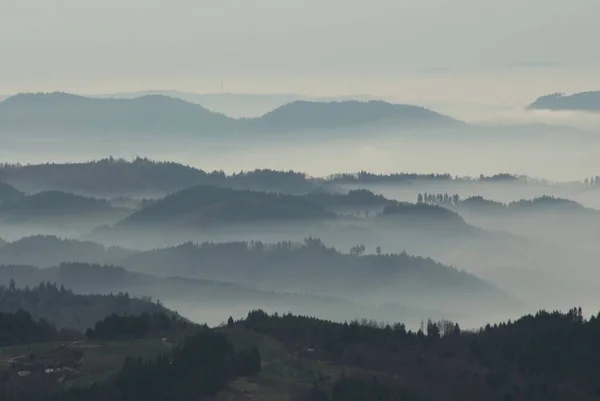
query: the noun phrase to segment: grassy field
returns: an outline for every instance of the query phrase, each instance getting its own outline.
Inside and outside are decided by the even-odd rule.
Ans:
[[[238,327],[230,329],[225,328],[219,329],[228,336],[237,351],[257,347],[261,355],[262,363],[262,372],[254,377],[237,379],[228,385],[217,397],[216,401],[262,400],[267,401],[292,401],[303,400],[314,383],[318,381],[322,384],[333,383],[345,369],[334,365],[293,355],[277,340],[243,328]],[[64,383],[69,387],[87,387],[95,383],[103,382],[119,371],[127,357],[150,359],[171,351],[172,345],[160,339],[143,339],[145,340],[105,342],[79,342],[66,345],[79,350],[84,354],[81,360],[83,375]],[[61,347],[65,343],[41,343],[12,347],[0,348],[0,369],[11,369],[12,358],[32,354],[41,355]]]
[[[50,351],[54,349],[59,347],[62,343],[53,342],[49,343],[38,343],[30,344],[8,347],[0,347],[0,369],[10,369],[11,367],[12,359],[15,358],[31,354],[42,354]]]
[[[171,346],[160,339],[142,339],[144,340],[126,341],[104,342],[93,343],[85,342],[70,343],[67,347],[77,349],[83,352],[82,363],[83,375],[76,379],[66,382],[66,386],[88,386],[96,382],[101,382],[107,379],[121,368],[126,357],[152,359],[162,354],[170,352]],[[13,358],[32,354],[41,355],[61,347],[65,343],[40,343],[0,348],[0,369],[11,369]]]
[[[289,353],[283,345],[275,339],[240,328],[223,329],[223,331],[238,350],[256,346],[260,351],[262,362],[262,372],[257,376],[239,379],[230,384],[215,400],[220,401],[234,401],[251,400],[274,401],[296,401],[305,400],[308,393],[315,382],[320,381],[322,385],[332,385],[346,369],[343,367],[295,356]]]
[[[84,350],[83,363],[83,368],[84,376],[68,384],[74,386],[88,386],[96,382],[101,382],[107,379],[121,368],[124,362],[127,357],[147,359],[153,359],[164,353],[169,353],[171,347],[159,339],[144,339],[144,340],[98,343],[96,347],[90,347]]]

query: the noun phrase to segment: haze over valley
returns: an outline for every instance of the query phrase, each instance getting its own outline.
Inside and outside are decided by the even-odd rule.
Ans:
[[[600,60],[592,39],[599,37],[599,4],[589,0],[480,2],[454,1],[259,0],[255,2],[106,0],[102,2],[24,0],[0,3],[0,104],[0,401],[600,401],[600,248]]]

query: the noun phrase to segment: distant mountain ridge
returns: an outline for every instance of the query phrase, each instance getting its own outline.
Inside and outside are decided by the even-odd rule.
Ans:
[[[0,165],[0,179],[27,192],[58,190],[99,197],[128,196],[141,197],[150,197],[163,196],[170,193],[197,185],[212,185],[233,188],[295,193],[308,193],[320,187],[320,183],[309,178],[305,174],[291,171],[257,170],[228,175],[221,171],[207,172],[203,170],[174,162],[161,162],[139,157],[132,160],[109,158],[81,163],[55,163],[31,165]],[[2,186],[0,182],[0,202],[3,192]]]
[[[440,125],[455,126],[461,123],[443,115],[418,106],[395,104],[382,101],[374,101],[362,102],[358,101],[324,102],[296,101],[280,107],[252,121],[260,128],[268,130],[323,130],[365,126],[373,124],[383,127],[398,127],[411,128],[416,126],[425,125],[435,126]]]
[[[202,134],[233,131],[235,129],[236,121],[222,114],[212,112],[200,106],[189,103],[179,99],[156,95],[150,95],[135,99],[99,99],[64,93],[38,93],[36,94],[21,94],[11,97],[0,103],[0,130],[22,131],[37,130],[48,132],[56,131],[81,133],[85,130],[97,132],[116,133],[138,132],[171,134],[176,133],[195,133]]]
[[[318,97],[308,96],[292,93],[279,93],[275,94],[257,93],[232,93],[228,92],[214,93],[198,93],[184,92],[173,90],[147,90],[146,91],[113,93],[112,94],[87,95],[90,97],[105,98],[128,99],[137,98],[148,95],[160,95],[167,96],[184,100],[188,102],[200,105],[212,111],[218,112],[236,118],[251,118],[261,116],[268,112],[286,104],[299,100],[323,102],[335,101],[354,100],[367,101],[375,99],[371,96],[367,95],[359,95],[328,97]]]
[[[456,126],[464,124],[454,119],[421,107],[388,103],[381,101],[362,101],[322,102],[295,101],[272,110],[261,117],[236,119],[209,110],[199,105],[190,103],[180,99],[161,95],[147,95],[136,98],[117,99],[105,98],[92,98],[64,93],[41,93],[37,94],[19,94],[0,102],[0,132],[12,133],[43,132],[58,132],[62,134],[105,133],[118,134],[195,135],[204,136],[240,133],[281,133],[311,130],[322,130],[360,128],[372,125],[400,128]]]
[[[537,99],[527,107],[530,109],[561,110],[579,111],[596,112],[600,112],[600,91],[589,91],[568,95],[557,93],[544,96]]]

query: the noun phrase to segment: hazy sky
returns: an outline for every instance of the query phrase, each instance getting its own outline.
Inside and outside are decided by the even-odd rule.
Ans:
[[[451,90],[456,98],[474,102],[497,88],[496,97],[504,102],[521,101],[535,93],[600,89],[600,79],[595,72],[600,64],[600,54],[595,43],[600,35],[600,1],[596,0],[183,0],[0,0],[0,94],[28,91],[52,91],[102,92],[149,89],[176,89],[200,92],[219,91],[221,79],[231,92],[298,92],[313,94],[365,93],[411,99],[445,100]]]

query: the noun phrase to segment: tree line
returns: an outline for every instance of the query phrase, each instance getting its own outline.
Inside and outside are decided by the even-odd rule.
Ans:
[[[164,313],[155,312],[153,313],[143,313],[140,315],[126,315],[122,316],[114,313],[98,322],[91,328],[86,331],[86,337],[91,340],[113,341],[116,340],[133,340],[152,337],[157,338],[167,337],[172,339],[175,338],[183,338],[191,333],[207,327],[192,323],[175,315],[168,316]]]
[[[334,323],[304,316],[269,314],[262,311],[253,311],[245,318],[236,323],[279,339],[292,351],[303,353],[306,357],[331,361],[341,364],[403,377],[404,391],[422,396],[426,399],[448,399],[477,400],[548,400],[597,399],[600,393],[600,314],[585,320],[581,308],[574,308],[566,312],[541,312],[512,321],[487,326],[475,331],[464,331],[451,322],[428,322],[415,332],[407,329],[401,324],[376,324],[369,322]],[[359,393],[369,384],[349,383],[344,386]],[[396,399],[389,394],[376,399]],[[360,399],[351,397],[352,391],[348,390],[347,399]],[[380,390],[373,390],[372,394],[378,394]],[[304,352],[310,346],[311,352]]]
[[[468,182],[472,181],[493,182],[528,181],[528,177],[505,173],[501,173],[488,176],[481,174],[476,177],[452,175],[448,173],[433,173],[429,174],[407,173],[377,174],[365,171],[361,171],[357,173],[343,173],[330,175],[327,182],[338,183],[363,183],[367,184],[386,183],[397,183],[413,181],[455,181]]]
[[[448,193],[439,193],[435,194],[431,193],[419,193],[417,196],[417,204],[440,205],[455,205],[459,204],[460,200],[460,195],[456,194],[449,195]]]
[[[80,334],[76,332],[68,330],[58,330],[55,326],[45,319],[34,320],[28,312],[22,310],[18,310],[13,313],[4,313],[0,312],[0,347],[41,342],[62,341],[83,338]]]
[[[34,320],[42,319],[53,322],[58,328],[69,328],[83,332],[87,329],[93,327],[95,323],[112,314],[123,315],[135,315],[145,313],[163,313],[169,316],[175,314],[156,302],[130,297],[128,293],[102,295],[88,294],[90,295],[77,294],[61,285],[43,281],[38,285],[31,287],[18,288],[18,284],[14,279],[10,279],[8,286],[0,285],[0,312],[13,313],[22,310],[31,315]]]

